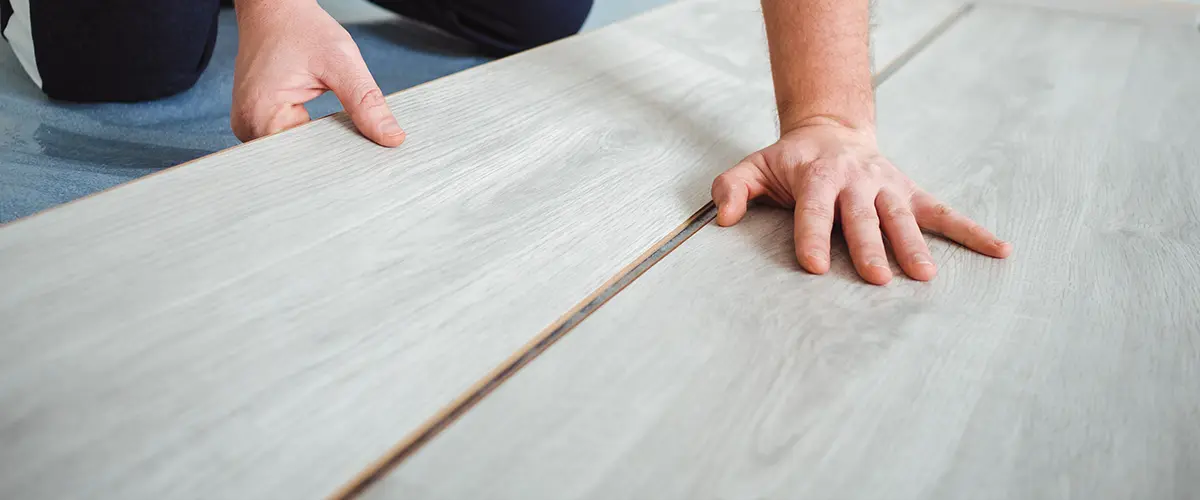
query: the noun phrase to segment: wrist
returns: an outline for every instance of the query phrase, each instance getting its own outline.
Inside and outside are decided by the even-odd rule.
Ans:
[[[862,135],[874,142],[876,135],[874,121],[868,118],[851,118],[845,115],[816,113],[803,115],[797,114],[788,114],[780,113],[780,132],[781,136],[787,135],[792,132],[801,129],[813,127],[836,127],[848,130]]]
[[[857,136],[866,143],[875,144],[875,122],[865,121],[861,122],[849,120],[837,115],[809,115],[804,118],[788,121],[786,125],[781,120],[779,137],[784,138],[791,134],[813,128],[837,128]]]
[[[873,132],[875,127],[874,118],[874,93],[870,84],[851,79],[844,79],[840,81],[816,81],[812,80],[799,80],[795,85],[776,84],[777,109],[781,132],[785,133],[793,129],[806,126],[813,122],[825,125],[838,125],[846,128]]]

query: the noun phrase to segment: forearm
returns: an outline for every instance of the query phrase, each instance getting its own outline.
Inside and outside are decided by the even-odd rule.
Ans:
[[[784,133],[808,123],[819,121],[835,121],[841,124],[874,133],[874,103],[871,79],[869,39],[869,0],[761,0],[765,18],[773,77],[781,127]]]

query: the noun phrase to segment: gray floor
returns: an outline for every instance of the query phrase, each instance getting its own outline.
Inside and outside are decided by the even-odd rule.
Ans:
[[[197,85],[186,93],[149,104],[69,105],[48,102],[25,74],[7,47],[0,47],[0,222],[8,221],[237,144],[228,124],[233,65],[237,42],[236,25],[231,11],[221,14],[220,33],[211,64]],[[385,94],[399,90],[488,61],[473,53],[470,45],[406,22],[362,0],[328,0],[321,3],[349,28]],[[670,0],[598,0],[585,28],[592,29]],[[315,117],[339,111],[341,107],[331,94],[314,101],[309,109]]]
[[[397,150],[374,147],[340,120],[325,120],[0,229],[0,498],[179,498],[298,498],[331,492],[353,478],[377,478],[386,471],[367,465],[388,456],[403,462],[363,498],[1089,498],[1183,498],[1200,489],[1199,315],[1199,165],[1200,35],[1193,26],[1157,26],[1098,14],[982,4],[909,25],[883,14],[876,30],[879,58],[878,124],[882,149],[919,184],[1015,244],[1014,257],[999,262],[932,237],[938,280],[870,287],[854,274],[844,242],[836,241],[830,274],[812,277],[796,265],[790,212],[759,209],[735,228],[704,227],[654,264],[676,226],[708,202],[712,177],[778,135],[758,0],[702,0],[408,91],[394,101],[410,125],[410,144]],[[897,14],[921,14],[937,0],[882,0]],[[604,304],[591,301],[598,291],[636,279]]]
[[[837,237],[829,275],[812,277],[797,266],[790,210],[756,210],[735,228],[705,226],[416,452],[362,498],[366,500],[487,498],[493,500],[656,498],[957,499],[1192,499],[1200,489],[1200,376],[1200,314],[1200,235],[1197,228],[1200,119],[1191,111],[1200,106],[1200,33],[1189,27],[1132,24],[1122,19],[980,4],[882,83],[877,93],[882,150],[925,188],[1014,243],[1015,254],[1003,261],[977,255],[939,238],[929,242],[939,276],[930,284],[899,278],[885,288],[863,285]]]

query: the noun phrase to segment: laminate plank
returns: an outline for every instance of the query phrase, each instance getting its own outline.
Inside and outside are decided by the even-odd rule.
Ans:
[[[708,12],[730,14],[692,19],[689,2],[661,9],[629,25],[612,26],[409,90],[388,99],[410,135],[406,145],[393,151],[367,144],[341,115],[258,141],[2,227],[0,240],[0,498],[304,498],[331,494],[541,331],[707,202],[710,178],[775,136],[771,91],[699,60],[705,51],[682,53],[654,30],[697,22],[725,55],[764,51],[755,0],[709,1]],[[937,22],[938,10],[913,10],[910,22]]]
[[[930,244],[941,271],[931,284],[899,279],[882,288],[860,282],[840,242],[830,276],[809,276],[794,261],[790,212],[760,208],[733,229],[708,225],[370,490],[365,498],[494,499],[729,498],[892,499],[1191,498],[1200,490],[1200,202],[1200,115],[1200,34],[1189,28],[1166,28],[1051,14],[1044,10],[980,6],[885,82],[878,91],[880,136],[885,151],[920,183],[1015,242],[1016,253],[1007,261],[991,260],[935,238]]]
[[[1085,16],[1092,16],[1146,23],[1174,25],[1184,25],[1200,27],[1200,2],[1191,0],[975,0],[979,4],[1019,5],[1032,6]]]

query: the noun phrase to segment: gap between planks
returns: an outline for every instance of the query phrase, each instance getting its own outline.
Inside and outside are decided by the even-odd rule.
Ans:
[[[529,342],[418,429],[392,448],[389,453],[365,470],[330,498],[336,499],[349,499],[359,495],[477,404],[500,385],[537,357],[650,268],[715,218],[716,208],[710,201],[681,225],[620,271],[594,292],[543,330]]]
[[[711,200],[680,225],[571,309],[558,318],[496,368],[389,450],[386,454],[328,498],[332,500],[349,500],[361,494],[471,409],[502,384],[565,336],[579,324],[692,236],[716,218],[717,209]],[[967,2],[874,75],[872,82],[873,87],[879,86],[975,8],[975,4]]]

